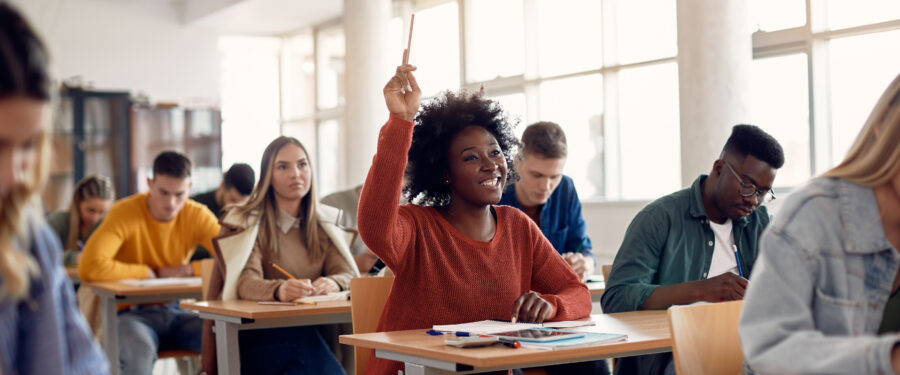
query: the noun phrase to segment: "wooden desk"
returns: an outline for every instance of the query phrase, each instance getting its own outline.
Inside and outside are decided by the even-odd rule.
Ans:
[[[318,305],[297,305],[293,306],[277,305],[262,305],[254,301],[238,300],[221,301],[183,302],[179,306],[184,309],[198,311],[201,318],[214,320],[214,327],[216,335],[216,351],[218,366],[218,371],[220,375],[240,374],[240,355],[238,333],[241,330],[313,325],[347,323],[351,322],[350,301],[329,302]]]
[[[501,346],[467,349],[445,346],[444,341],[447,336],[431,336],[426,334],[424,329],[392,332],[343,335],[339,338],[342,344],[374,349],[376,357],[405,362],[405,375],[425,375],[451,373],[469,373],[549,365],[666,352],[671,351],[671,340],[666,310],[642,311],[613,314],[597,314],[590,316],[598,325],[591,327],[579,327],[577,331],[619,333],[629,335],[626,341],[551,350],[530,348],[513,349]]]
[[[596,282],[587,282],[586,284],[589,290],[591,297],[592,302],[600,302],[601,297],[605,290],[605,282],[601,281]]]
[[[117,305],[124,303],[146,303],[167,302],[187,298],[202,298],[202,287],[198,285],[179,285],[146,287],[130,285],[118,282],[91,282],[82,284],[82,287],[90,287],[101,300],[102,322],[102,343],[110,364],[110,372],[114,375],[118,374],[119,370],[118,341],[118,316]]]

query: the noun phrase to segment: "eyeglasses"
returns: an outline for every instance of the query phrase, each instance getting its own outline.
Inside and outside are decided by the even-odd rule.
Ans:
[[[720,159],[729,169],[738,181],[740,186],[739,191],[740,195],[744,197],[749,197],[755,195],[757,196],[757,201],[761,204],[770,202],[776,198],[773,191],[769,189],[763,190],[759,189],[755,184],[744,182],[740,176],[726,160]]]

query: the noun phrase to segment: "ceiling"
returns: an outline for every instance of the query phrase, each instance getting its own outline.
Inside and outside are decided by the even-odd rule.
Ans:
[[[335,19],[341,15],[343,10],[343,0],[180,0],[172,3],[181,8],[182,22],[186,24],[213,28],[223,32],[230,33],[256,35],[277,35],[289,33],[310,26]]]

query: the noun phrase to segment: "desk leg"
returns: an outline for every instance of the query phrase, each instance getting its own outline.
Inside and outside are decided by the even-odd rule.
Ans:
[[[434,375],[445,374],[445,372],[441,370],[428,367],[414,363],[406,362],[405,364],[404,375]]]
[[[118,375],[120,366],[119,364],[117,318],[117,305],[114,296],[101,296],[102,322],[102,334],[103,346],[110,364],[110,373],[113,375]]]
[[[238,339],[239,325],[220,320],[216,320],[214,326],[216,337],[216,349],[218,373],[222,375],[241,374],[240,368],[239,345]]]

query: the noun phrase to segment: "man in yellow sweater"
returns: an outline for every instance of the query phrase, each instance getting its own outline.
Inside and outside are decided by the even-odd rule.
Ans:
[[[78,269],[80,278],[85,281],[110,281],[131,278],[180,277],[200,274],[199,263],[189,265],[188,260],[198,244],[212,250],[211,239],[218,235],[220,229],[215,215],[204,206],[189,199],[191,183],[191,163],[183,154],[167,151],[157,155],[153,165],[153,179],[148,179],[149,191],[122,199],[113,205],[106,218],[86,243]],[[159,349],[187,349],[200,352],[202,323],[197,315],[179,309],[176,303],[162,305],[147,305],[133,306],[119,311],[118,327],[121,374],[150,374]]]

